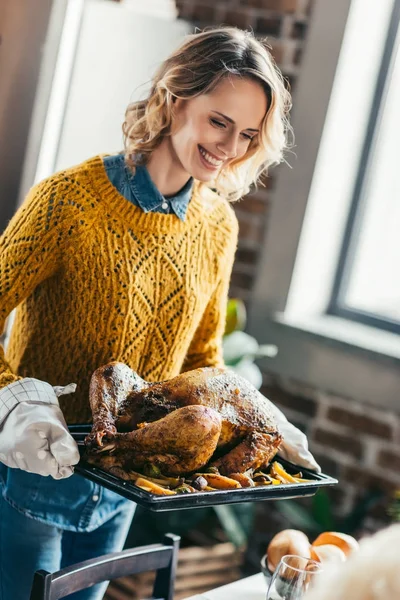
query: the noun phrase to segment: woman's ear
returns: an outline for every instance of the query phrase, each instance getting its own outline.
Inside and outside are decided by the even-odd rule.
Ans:
[[[185,100],[181,98],[175,97],[173,97],[173,103],[171,109],[171,114],[172,118],[175,123],[179,121],[181,117],[182,113],[182,109],[184,105]]]
[[[173,97],[172,101],[174,106],[174,110],[177,111],[179,111],[182,107],[184,104],[185,100],[184,98],[174,97]]]

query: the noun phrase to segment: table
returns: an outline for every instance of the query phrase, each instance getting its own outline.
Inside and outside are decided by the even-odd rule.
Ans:
[[[260,573],[255,575],[241,579],[237,581],[214,589],[204,593],[192,596],[185,600],[244,600],[265,600],[267,591],[267,586],[266,581],[262,573]]]

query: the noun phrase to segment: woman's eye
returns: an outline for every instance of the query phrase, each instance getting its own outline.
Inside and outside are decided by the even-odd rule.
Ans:
[[[215,119],[211,118],[210,121],[211,124],[217,127],[224,128],[226,127],[225,124]]]
[[[248,134],[244,133],[242,134],[245,139],[246,137],[246,139],[251,141],[255,136]]]

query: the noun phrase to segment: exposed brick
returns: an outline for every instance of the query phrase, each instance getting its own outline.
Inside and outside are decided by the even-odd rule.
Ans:
[[[400,455],[389,451],[382,450],[379,454],[377,463],[378,462],[379,466],[400,472]]]
[[[348,491],[340,486],[340,481],[338,485],[328,488],[327,487],[327,492],[333,503],[335,512],[339,511],[348,496]],[[337,478],[339,477],[338,472],[336,472],[330,468],[325,468],[324,463],[317,459],[322,469],[323,473],[327,474],[333,477]]]
[[[286,85],[286,88],[289,89],[291,94],[293,95],[297,80],[295,76],[291,74],[283,73]]]
[[[314,7],[314,0],[309,0],[306,9],[306,13],[309,18],[312,14]]]
[[[363,469],[360,467],[344,466],[343,473],[343,479],[350,482],[355,486],[362,489],[380,489],[382,492],[392,494],[398,486],[392,481],[382,476],[382,472],[379,472],[377,468],[375,471],[370,471]]]
[[[305,422],[301,422],[297,420],[290,417],[290,421],[295,427],[301,431],[309,438],[311,433],[310,428],[311,430],[311,421],[307,418]]]
[[[257,182],[257,188],[253,185],[249,191],[249,195],[254,195],[258,198],[258,195],[264,196],[267,192],[272,190],[275,188],[276,180],[274,176],[274,172],[273,170],[269,173],[263,172],[260,176]],[[243,197],[247,198],[248,196]]]
[[[303,48],[299,47],[297,47],[294,51],[293,57],[293,61],[295,65],[299,65],[301,62],[301,61],[303,54]]]
[[[232,25],[238,27],[242,29],[246,29],[252,26],[253,21],[252,16],[250,12],[246,10],[242,10],[230,10],[226,11],[224,19],[224,24]]]
[[[311,450],[315,459],[320,466],[322,470],[322,472],[333,477],[338,478],[339,472],[339,464],[335,461],[323,454],[319,452],[314,452],[311,446]],[[343,496],[343,490],[342,493]]]
[[[260,195],[250,195],[246,196],[244,200],[241,203],[241,207],[246,210],[246,212],[259,215],[263,215],[267,210],[268,206],[268,202],[265,196]]]
[[[231,279],[232,286],[239,287],[237,288],[251,289],[253,285],[254,280],[254,276],[250,274],[236,271],[234,267]]]
[[[334,449],[344,453],[349,454],[358,459],[360,459],[363,453],[363,448],[359,439],[335,433],[321,428],[317,428],[314,434],[314,440],[320,444]]]
[[[262,240],[262,233],[263,235],[262,227],[263,223],[261,222],[256,223],[246,220],[242,219],[239,211],[236,212],[239,222],[239,240],[249,240],[259,242]]]
[[[383,500],[377,502],[373,505],[369,511],[369,516],[375,519],[378,519],[384,523],[389,524],[391,520],[390,516],[388,513],[388,500],[386,496]]]
[[[296,39],[304,39],[306,35],[307,29],[307,23],[306,23],[302,21],[297,21],[293,23],[293,25],[291,34],[291,38],[292,37]]]
[[[256,21],[255,29],[258,33],[262,33],[268,35],[274,36],[275,37],[279,37],[281,29],[281,24],[282,20],[279,18],[259,17]]]
[[[257,263],[259,253],[255,249],[240,247],[240,244],[239,247],[236,253],[236,260],[243,263],[247,263],[253,265]]]
[[[247,221],[241,221],[239,218],[239,239],[244,240],[254,240],[255,238],[255,227],[253,223],[245,222]]]
[[[284,52],[284,46],[282,43],[274,41],[274,42],[275,43],[271,44],[271,48],[270,51],[277,65],[281,64],[283,62]]]
[[[192,20],[197,21],[209,23],[213,23],[215,16],[215,9],[216,3],[203,4],[199,4],[195,3],[192,10],[191,17]]]
[[[233,286],[235,285],[230,285],[229,292],[229,297],[235,298],[239,298],[240,299],[247,304],[251,301],[251,290],[247,289],[242,289],[244,288]]]
[[[178,13],[178,18],[189,18],[191,15],[192,11],[191,4],[188,2],[183,1],[185,0],[176,0],[176,6]]]
[[[297,0],[241,0],[241,4],[260,9],[273,10],[273,11],[291,13],[296,11],[297,7]]]
[[[344,425],[349,428],[351,428],[355,432],[364,433],[382,438],[392,439],[392,429],[388,424],[360,414],[350,412],[339,408],[331,407],[328,411],[328,419],[336,423]]]
[[[264,384],[261,389],[261,393],[268,397],[272,402],[299,412],[311,417],[315,416],[317,408],[315,401],[309,398],[291,394],[274,385]]]

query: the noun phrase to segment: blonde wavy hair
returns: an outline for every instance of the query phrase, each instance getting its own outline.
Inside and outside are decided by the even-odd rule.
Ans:
[[[231,162],[219,172],[214,181],[206,183],[208,187],[212,188],[232,202],[249,192],[250,186],[260,182],[270,166],[282,162],[285,150],[291,146],[292,130],[288,120],[288,114],[291,107],[291,97],[280,71],[276,65],[265,42],[258,41],[251,32],[231,27],[206,28],[201,32],[186,36],[183,42],[161,65],[153,78],[150,93],[145,100],[134,102],[128,106],[123,126],[125,157],[127,163],[134,172],[135,164],[146,164],[152,152],[170,132],[173,115],[173,100],[177,98],[188,99],[212,92],[222,79],[230,75],[255,80],[263,86],[268,100],[268,108],[259,133],[253,138],[245,155]],[[200,188],[206,184],[198,183]]]

